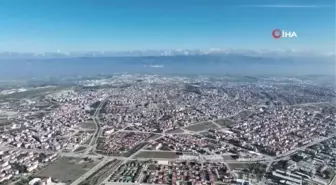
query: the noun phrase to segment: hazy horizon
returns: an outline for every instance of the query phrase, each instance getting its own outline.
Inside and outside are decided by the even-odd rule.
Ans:
[[[215,56],[209,55],[203,55],[201,56],[168,56],[146,57],[103,57],[81,58],[55,59],[34,59],[0,60],[0,79],[13,79],[36,78],[82,76],[88,76],[104,74],[107,75],[115,73],[134,73],[157,74],[206,74],[223,75],[227,74],[238,75],[277,75],[284,76],[307,75],[335,75],[335,64],[332,57],[294,57],[255,57],[240,55]]]

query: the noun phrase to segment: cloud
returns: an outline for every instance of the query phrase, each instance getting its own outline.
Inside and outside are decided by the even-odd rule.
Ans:
[[[323,8],[334,7],[331,5],[303,5],[287,4],[260,4],[258,5],[243,5],[243,7],[254,8]]]

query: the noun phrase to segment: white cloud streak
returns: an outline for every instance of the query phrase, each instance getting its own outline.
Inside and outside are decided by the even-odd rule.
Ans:
[[[323,8],[334,7],[331,5],[302,5],[286,4],[260,4],[258,5],[244,5],[241,7],[254,8]]]

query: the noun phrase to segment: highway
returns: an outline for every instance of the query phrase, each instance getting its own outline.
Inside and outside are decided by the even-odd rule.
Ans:
[[[21,151],[30,152],[50,154],[57,154],[62,157],[67,157],[84,158],[86,157],[94,159],[102,159],[102,161],[78,179],[71,184],[73,185],[77,185],[84,180],[101,167],[108,162],[115,159],[124,161],[131,160],[138,160],[142,161],[151,160],[174,161],[181,161],[186,159],[172,158],[147,158],[145,157],[133,158],[133,155],[129,157],[119,156],[107,156],[99,154],[95,154],[77,153],[72,152],[52,151],[48,150],[30,149],[20,148],[9,146],[2,144],[0,147],[1,150],[17,150]],[[335,133],[334,135],[327,137],[319,139],[313,142],[289,152],[276,157],[253,158],[244,160],[231,160],[215,159],[209,161],[216,162],[225,162],[225,164],[232,163],[238,163],[261,162],[268,162],[267,171],[269,171],[273,162],[281,160],[288,157],[292,154],[297,151],[306,149],[306,148],[334,137],[335,137]],[[336,179],[334,178],[330,184],[336,184]],[[266,180],[263,179],[260,184]],[[137,152],[142,151],[141,149]],[[204,159],[202,161],[206,162]]]
[[[101,131],[100,126],[101,125],[100,123],[99,114],[102,107],[106,102],[108,98],[105,98],[104,100],[100,102],[100,103],[96,109],[92,117],[92,118],[94,122],[96,127],[95,132],[91,138],[89,145],[86,149],[84,153],[87,154],[89,153],[92,148],[93,148],[97,141]]]
[[[126,182],[128,183],[122,182],[105,182],[102,184],[107,185],[163,185],[161,184],[156,184],[152,183],[154,184],[142,183],[138,183]]]
[[[87,172],[77,179],[72,183],[69,185],[78,185],[83,181],[89,177],[91,175],[102,167],[111,160],[107,159],[103,159],[102,161],[92,168]]]
[[[108,162],[116,159],[124,161],[133,160],[143,160],[141,161],[150,160],[175,161],[180,161],[186,159],[174,158],[151,158],[141,157],[133,158],[136,154],[145,150],[139,150],[134,154],[129,157],[119,156],[107,156],[99,154],[89,154],[90,150],[94,147],[100,134],[101,134],[99,115],[100,110],[106,101],[107,99],[106,97],[99,105],[95,111],[94,116],[93,114],[93,119],[96,125],[96,129],[94,135],[90,141],[90,145],[84,153],[65,152],[61,151],[55,151],[35,149],[30,149],[20,148],[9,146],[5,144],[1,144],[0,147],[1,150],[17,150],[21,151],[30,152],[50,154],[57,154],[62,157],[66,157],[85,158],[85,157],[95,159],[102,159],[102,161],[95,166],[82,176],[70,185],[77,185],[88,177]],[[268,162],[266,173],[270,170],[273,162],[281,160],[287,158],[294,153],[301,150],[305,150],[306,148],[329,139],[336,136],[336,134],[326,137],[320,138],[306,145],[302,146],[283,154],[279,155],[275,157],[266,156],[263,158],[254,158],[243,160],[228,160],[220,159],[208,160],[214,162],[224,162],[226,166],[229,163],[243,163],[264,162]],[[330,184],[336,185],[336,178],[334,178]],[[154,133],[161,135],[161,138],[167,134],[164,132],[162,133]],[[151,133],[153,132],[131,131],[130,132]],[[265,184],[265,177],[259,184]],[[203,158],[199,161],[206,162]],[[180,134],[186,134],[185,132]],[[160,152],[159,150],[154,152]]]
[[[117,156],[106,156],[98,154],[89,154],[83,153],[85,154],[70,152],[63,152],[59,151],[59,152],[47,150],[29,149],[20,148],[1,145],[1,149],[8,150],[17,150],[29,152],[43,153],[48,154],[53,154],[57,153],[60,157],[71,157],[82,158],[89,157],[87,158],[97,159],[102,158],[103,160],[98,164],[70,185],[77,185],[88,177],[108,162],[115,159],[126,161],[129,160],[142,160],[144,161],[152,159],[152,160],[173,161],[180,161],[185,159],[173,158],[144,158],[146,157],[133,158],[133,155],[129,157]],[[316,140],[313,142],[281,155],[276,157],[255,158],[244,160],[224,160],[220,159],[210,160],[213,162],[224,162],[226,166],[229,163],[238,163],[261,162],[268,162],[266,172],[269,171],[273,162],[281,160],[288,157],[292,154],[300,150],[303,150],[311,146],[329,139],[336,136],[334,135]],[[267,179],[263,178],[259,185],[264,185],[266,180]],[[330,185],[336,185],[336,178],[333,179]],[[142,151],[141,149],[137,152]],[[202,161],[205,162],[204,158]]]
[[[328,137],[322,138],[314,141],[306,145],[299,147],[284,154],[282,154],[274,158],[272,159],[274,160],[270,160],[265,171],[268,172],[269,172],[270,169],[273,163],[273,162],[282,160],[289,157],[292,154],[298,151],[303,150],[304,150],[309,147],[322,142],[332,138],[336,136],[336,134],[334,134]],[[263,177],[263,178],[259,183],[259,185],[264,185],[266,181],[265,177]],[[333,180],[335,184],[336,185],[336,182],[335,177]],[[330,184],[332,184],[331,182]]]
[[[54,151],[48,150],[33,149],[19,148],[2,144],[0,147],[1,150],[16,150],[28,152],[42,153],[49,154],[53,154],[57,153],[59,156],[68,157],[73,157],[84,158],[86,157],[94,159],[100,158],[109,159],[114,160],[112,159],[127,160],[134,160],[133,155],[129,157],[117,156],[108,156],[100,154],[87,154],[71,152]],[[320,139],[291,151],[276,157],[275,157],[253,158],[244,160],[225,160],[225,162],[231,163],[240,162],[244,163],[245,162],[265,161],[276,162],[274,161],[279,161],[285,158],[286,158],[295,152],[306,149],[306,148],[316,144],[332,138],[336,136],[336,134],[334,134],[334,135]],[[183,159],[173,158],[154,158],[152,159],[159,160],[163,160],[174,161],[181,160]],[[139,160],[148,160],[151,158],[147,158],[142,157],[138,158],[135,159]],[[139,150],[138,152],[141,151],[145,151],[143,150]],[[161,152],[159,151],[154,151],[157,152]]]
[[[333,134],[333,135],[319,139],[316,140],[306,145],[299,147],[284,154],[282,154],[276,157],[276,160],[281,160],[281,159],[290,155],[298,151],[303,150],[304,150],[309,147],[322,142],[332,138],[336,136],[336,134]]]
[[[329,184],[330,185],[336,185],[336,175],[335,175]]]
[[[130,156],[131,157],[117,156],[109,156],[98,154],[85,154],[70,152],[66,152],[45,150],[29,149],[13,147],[5,146],[1,146],[2,151],[3,150],[16,150],[28,152],[42,153],[49,154],[57,154],[61,157],[87,158],[96,159],[97,159],[101,158],[105,160],[111,160],[115,159],[122,160],[148,160],[152,159],[152,160],[173,161],[181,161],[186,159],[174,158],[155,158],[139,157],[133,158],[134,155]],[[226,160],[218,159],[210,160],[208,161],[218,162],[222,162],[224,161],[228,163],[240,163],[257,162],[268,161],[272,159],[273,158],[250,158],[252,159],[240,160]],[[156,152],[161,152],[159,151],[153,151]]]

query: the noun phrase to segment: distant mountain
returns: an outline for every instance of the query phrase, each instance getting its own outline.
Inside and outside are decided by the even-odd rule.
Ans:
[[[176,49],[172,50],[141,50],[119,51],[103,51],[81,52],[56,52],[34,53],[6,52],[0,52],[0,59],[38,59],[63,58],[67,58],[90,57],[88,58],[97,57],[129,57],[152,56],[188,56],[211,55],[234,55],[257,56],[265,57],[288,56],[329,56],[334,57],[335,53],[331,52],[327,53],[319,53],[311,51],[305,51],[283,50],[248,50],[226,49],[205,49],[207,50],[197,49],[192,50],[190,49]]]
[[[335,75],[335,66],[334,57],[330,55],[321,56],[317,55],[294,54],[290,55],[249,53],[249,55],[230,52],[225,53],[217,53],[193,55],[154,56],[110,56],[90,55],[78,57],[60,57],[58,56],[50,58],[22,58],[0,59],[0,79],[17,79],[40,78],[51,78],[81,76],[104,75],[115,73],[123,73],[164,74],[190,74],[194,75],[213,74],[219,75],[224,74],[257,75]]]

